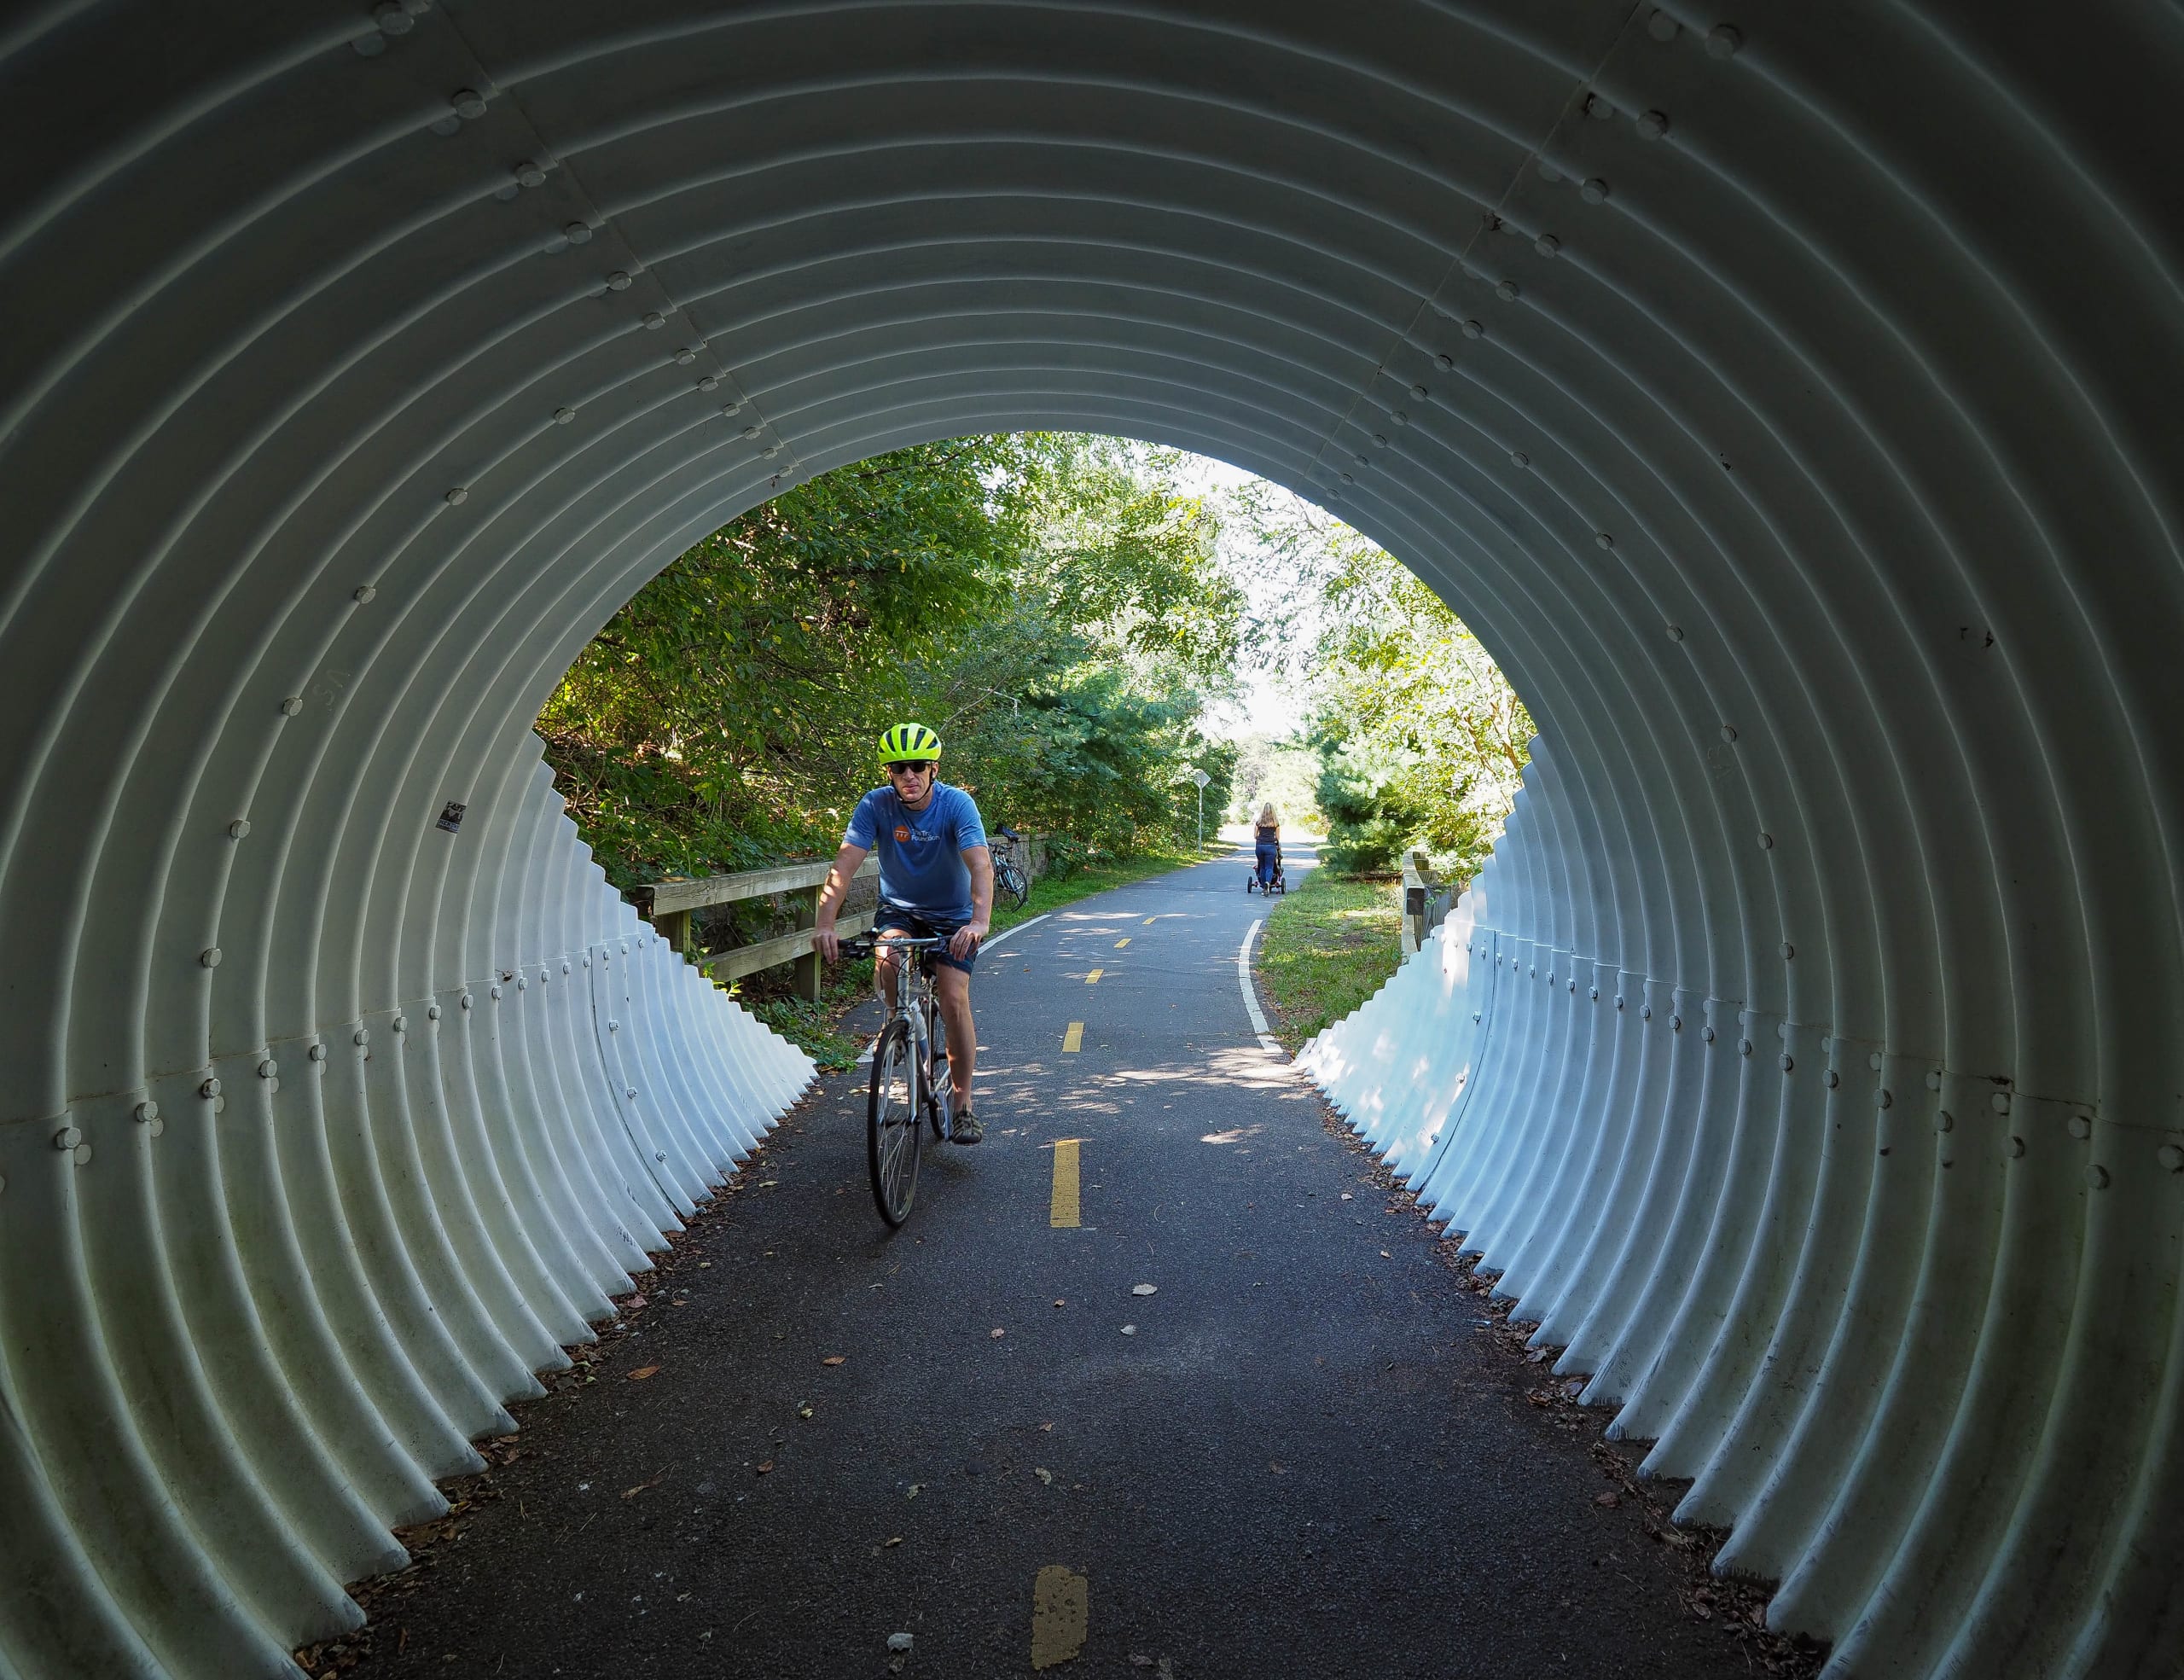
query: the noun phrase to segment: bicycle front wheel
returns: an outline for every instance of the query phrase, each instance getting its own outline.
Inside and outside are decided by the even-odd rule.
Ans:
[[[898,1018],[883,1028],[874,1049],[868,1119],[868,1160],[872,1189],[880,1215],[890,1228],[898,1228],[909,1216],[915,1192],[922,1144],[917,1073],[908,1022]]]
[[[950,1135],[947,1107],[952,1101],[952,1070],[950,1067],[944,1020],[937,1007],[930,1009],[927,1017],[930,1054],[925,1096],[934,1141],[944,1141]]]

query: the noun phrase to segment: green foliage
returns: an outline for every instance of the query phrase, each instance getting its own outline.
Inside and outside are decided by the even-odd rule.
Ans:
[[[1400,890],[1389,885],[1340,878],[1329,868],[1296,870],[1291,892],[1274,903],[1255,963],[1274,1012],[1275,1036],[1292,1052],[1325,1027],[1349,1014],[1376,992],[1398,968],[1401,959]]]
[[[1177,781],[1196,763],[1213,775],[1208,809],[1218,810],[1234,752],[1205,743],[1197,725],[1208,692],[1234,668],[1241,599],[1217,561],[1218,517],[1177,485],[1178,456],[1107,439],[1029,435],[960,439],[879,456],[787,491],[694,546],[635,596],[579,655],[537,721],[569,810],[615,884],[706,874],[833,850],[855,800],[880,780],[871,744],[890,723],[915,718],[943,735],[943,777],[972,790],[988,819],[1065,837],[1093,859],[1189,837],[1196,790]]]
[[[1266,662],[1287,665],[1311,698],[1310,742],[1321,760],[1315,794],[1328,824],[1332,867],[1367,871],[1395,868],[1404,851],[1423,846],[1443,871],[1467,883],[1490,853],[1519,783],[1532,730],[1530,716],[1476,638],[1425,582],[1349,527],[1274,485],[1258,485],[1233,499],[1280,573],[1292,579],[1289,593],[1254,637]]]

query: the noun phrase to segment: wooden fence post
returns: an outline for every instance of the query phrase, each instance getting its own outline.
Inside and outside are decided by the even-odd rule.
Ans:
[[[793,986],[796,995],[815,1004],[821,1000],[823,986],[823,959],[816,948],[795,959]],[[799,931],[810,928],[816,924],[816,904],[821,887],[814,887],[798,891],[792,895],[795,928]]]

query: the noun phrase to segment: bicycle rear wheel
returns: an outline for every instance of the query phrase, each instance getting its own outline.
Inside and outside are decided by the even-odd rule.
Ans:
[[[1008,894],[1015,908],[1022,909],[1028,901],[1029,884],[1025,873],[1014,861],[1003,861],[997,872],[997,879],[1002,890]]]
[[[868,1120],[868,1160],[872,1189],[880,1214],[889,1228],[898,1228],[909,1216],[915,1196],[922,1144],[916,1072],[908,1021],[899,1018],[887,1023],[876,1042],[873,1057]]]
[[[952,1078],[944,1019],[935,1007],[928,1014],[927,1022],[931,1051],[925,1095],[934,1140],[945,1141],[950,1134],[947,1108],[952,1099]]]

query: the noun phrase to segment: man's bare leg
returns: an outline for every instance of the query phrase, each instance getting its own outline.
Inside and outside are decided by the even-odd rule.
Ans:
[[[944,1022],[952,1073],[954,1109],[958,1111],[973,1107],[972,1093],[977,1049],[974,1025],[969,999],[969,975],[961,970],[938,964],[934,986],[939,1009]]]

